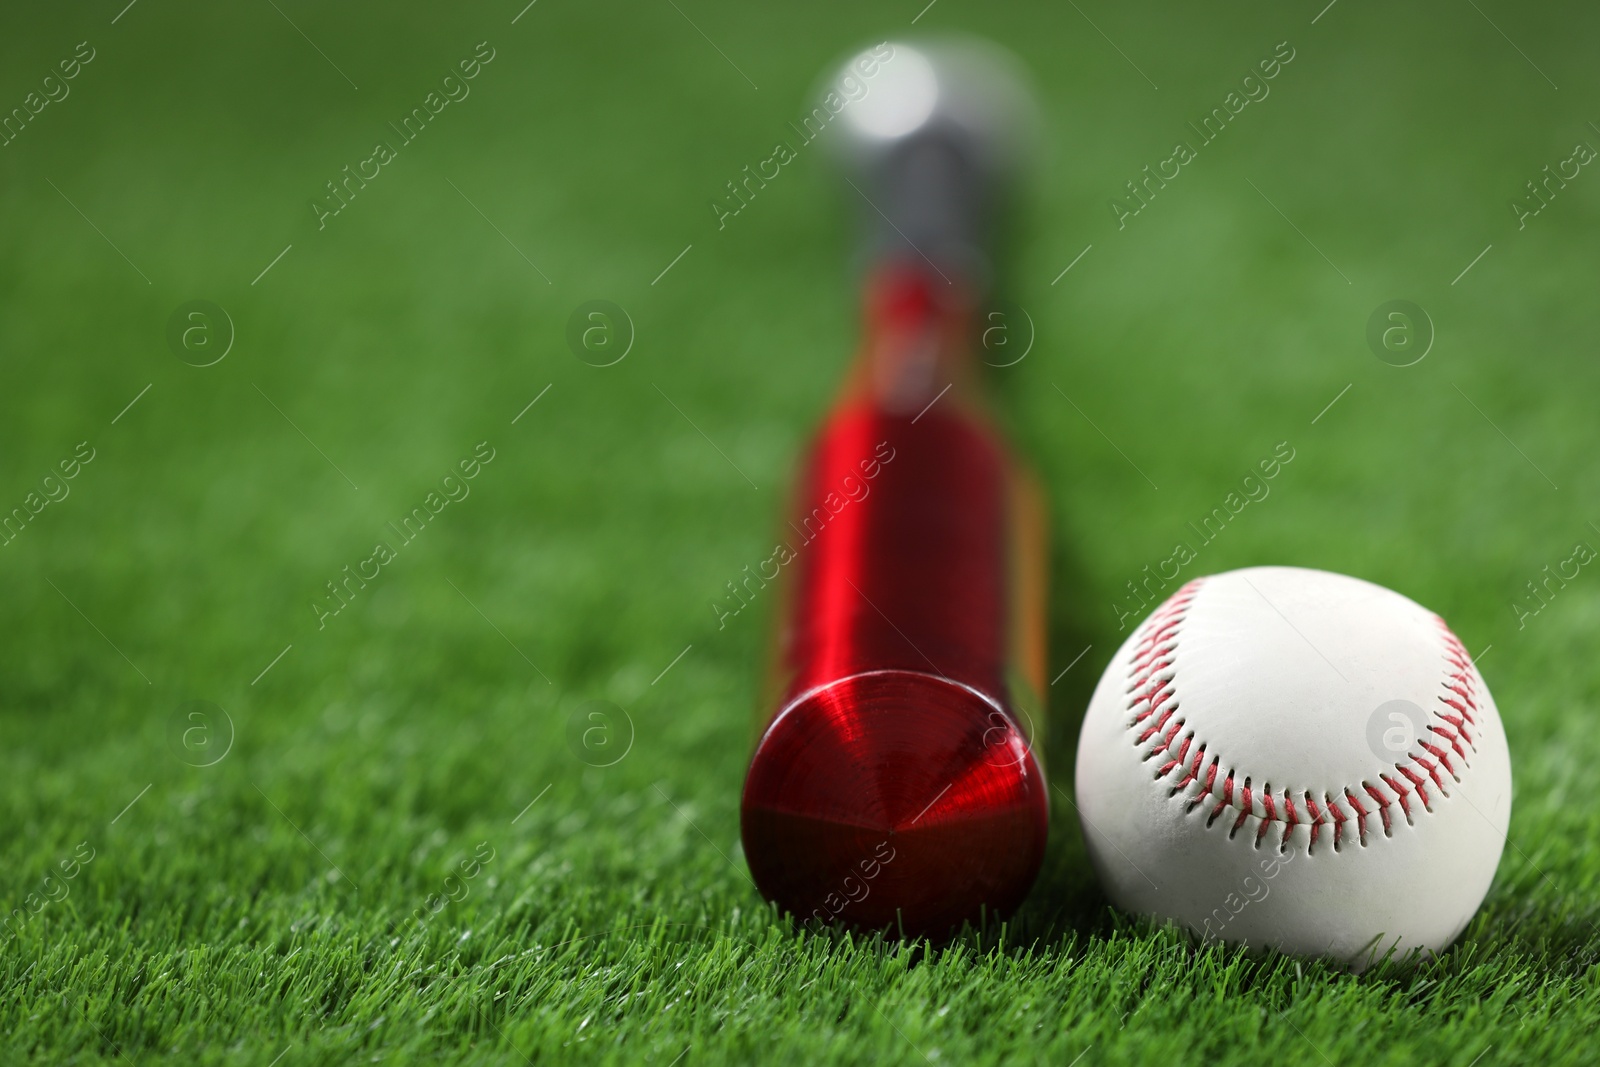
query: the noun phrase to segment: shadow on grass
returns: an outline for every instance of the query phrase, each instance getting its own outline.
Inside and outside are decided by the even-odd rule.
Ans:
[[[1051,833],[1042,869],[1034,887],[1011,923],[1015,936],[1043,943],[1069,941],[1079,934],[1110,932],[1112,921],[1109,902],[1100,887],[1087,852],[1074,799],[1074,774],[1079,732],[1086,707],[1102,671],[1123,638],[1104,626],[1093,626],[1089,596],[1091,586],[1076,554],[1057,536],[1052,541],[1049,646],[1050,671],[1046,689],[1047,721],[1041,749],[1051,800]]]

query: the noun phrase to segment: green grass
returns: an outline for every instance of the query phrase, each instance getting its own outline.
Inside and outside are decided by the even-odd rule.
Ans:
[[[1112,600],[1279,440],[1298,450],[1272,491],[1202,552],[1194,573],[1281,562],[1349,572],[1395,587],[1443,614],[1476,652],[1505,717],[1517,784],[1509,846],[1486,904],[1453,951],[1424,967],[1351,976],[1317,963],[1244,958],[1114,914],[1093,881],[1070,807],[1059,802],[1046,870],[1019,915],[941,947],[797,930],[760,901],[739,855],[737,802],[771,618],[749,611],[719,632],[710,602],[743,566],[765,557],[794,459],[850,354],[855,323],[843,208],[812,148],[720,232],[707,202],[786,132],[815,73],[851,45],[903,33],[921,5],[577,4],[559,0],[442,10],[243,3],[226,11],[117,1],[0,19],[0,107],[11,109],[86,38],[96,57],[0,156],[0,507],[16,506],[83,440],[96,456],[0,555],[0,904],[27,917],[0,949],[0,1059],[87,1063],[646,1062],[1429,1063],[1577,1063],[1597,1020],[1600,576],[1586,570],[1520,630],[1510,603],[1580,540],[1598,545],[1594,250],[1600,179],[1586,168],[1520,231],[1508,202],[1581,139],[1599,147],[1593,9],[1336,4],[1169,5],[1079,4],[1115,47],[1070,6],[937,3],[916,28],[977,30],[1012,46],[1037,72],[1049,145],[1015,252],[1010,293],[1038,323],[1035,351],[995,380],[1013,432],[1049,486],[1054,527],[1052,674],[1093,646],[1054,690],[1048,761],[1065,789],[1086,692],[1118,643]],[[1286,39],[1297,51],[1271,90],[1119,232],[1106,203]],[[320,232],[308,203],[485,39],[497,52],[472,85]],[[483,440],[496,457],[351,605],[319,629],[310,603]],[[1367,315],[1394,297],[1427,307],[1439,336],[1423,363],[1397,370],[1365,349]],[[596,296],[626,307],[639,336],[625,361],[595,369],[566,350],[567,315]],[[195,369],[167,350],[168,315],[197,297],[226,307],[238,338],[222,363]],[[210,767],[180,760],[186,700],[225,708],[233,745]],[[589,767],[569,741],[569,720],[589,700],[618,704],[615,765]],[[408,919],[483,842],[494,856],[428,924]],[[190,762],[214,759],[228,733],[216,723]]]

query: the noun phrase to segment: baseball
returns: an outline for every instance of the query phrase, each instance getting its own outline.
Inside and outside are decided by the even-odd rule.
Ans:
[[[1467,650],[1439,617],[1394,591],[1348,576],[1291,567],[1258,567],[1192,580],[1152,613],[1123,644],[1099,681],[1083,723],[1076,767],[1077,803],[1090,856],[1113,903],[1129,911],[1174,921],[1200,938],[1339,960],[1359,968],[1383,958],[1439,953],[1459,935],[1485,897],[1502,851],[1511,807],[1511,774],[1505,736],[1494,702]]]

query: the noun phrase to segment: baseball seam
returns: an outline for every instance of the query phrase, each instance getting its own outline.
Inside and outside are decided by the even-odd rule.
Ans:
[[[1433,616],[1444,645],[1444,674],[1436,706],[1430,713],[1424,738],[1376,782],[1365,780],[1315,798],[1310,790],[1274,789],[1268,780],[1255,789],[1253,776],[1241,774],[1198,738],[1180,713],[1175,667],[1179,638],[1190,606],[1205,579],[1188,582],[1144,622],[1130,658],[1126,693],[1133,745],[1144,749],[1143,762],[1165,756],[1155,772],[1155,781],[1174,781],[1168,796],[1177,801],[1193,784],[1200,786],[1182,798],[1186,814],[1210,798],[1216,801],[1205,823],[1209,830],[1227,810],[1235,813],[1227,836],[1234,838],[1252,816],[1259,820],[1253,845],[1258,849],[1272,826],[1281,826],[1280,851],[1287,851],[1290,838],[1299,825],[1309,827],[1308,852],[1314,852],[1325,829],[1337,853],[1350,833],[1365,848],[1372,819],[1388,838],[1397,817],[1414,824],[1414,801],[1431,814],[1430,782],[1440,798],[1448,798],[1444,775],[1459,783],[1475,749],[1479,709],[1474,667],[1466,649],[1438,616]]]

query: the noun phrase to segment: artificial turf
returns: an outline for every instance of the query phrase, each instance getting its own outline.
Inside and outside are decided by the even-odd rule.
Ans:
[[[1593,236],[1600,194],[1586,164],[1532,200],[1524,186],[1599,141],[1594,9],[1573,5],[1073,5],[642,3],[320,7],[287,0],[222,7],[102,0],[81,7],[0,13],[0,108],[29,110],[0,152],[0,505],[31,516],[0,549],[0,841],[7,934],[0,934],[0,1059],[90,1063],[603,1062],[1580,1063],[1596,1020],[1599,577],[1586,568],[1535,600],[1525,584],[1599,539]],[[1013,250],[1008,291],[1038,329],[1028,357],[992,376],[1008,425],[1048,486],[1054,529],[1052,676],[1053,717],[1046,752],[1058,794],[1047,868],[1018,916],[937,946],[797,928],[762,903],[739,856],[737,801],[771,621],[769,602],[717,627],[723,584],[768,553],[794,459],[850,356],[855,318],[843,201],[812,145],[720,227],[712,201],[791,132],[814,74],[850,47],[912,31],[976,30],[1014,48],[1037,74],[1046,147]],[[1352,976],[1319,963],[1243,956],[1114,914],[1093,881],[1067,796],[1077,717],[1119,639],[1115,602],[1262,458],[1287,440],[1296,460],[1198,556],[1192,574],[1279,562],[1345,571],[1394,587],[1443,614],[1479,657],[1508,729],[1517,791],[1504,860],[1482,911],[1442,960]],[[1294,59],[1131,218],[1109,205],[1234,90],[1285,41]],[[576,359],[564,339],[572,310],[596,297],[623,306],[637,331],[631,352],[608,368]],[[1438,336],[1420,364],[1395,368],[1367,350],[1368,315],[1398,297],[1424,306]],[[168,319],[195,298],[223,306],[237,334],[225,359],[201,369],[174,357]],[[408,142],[399,126],[482,41],[494,57]],[[396,151],[340,202],[326,191],[382,139]],[[341,602],[327,594],[383,540],[395,554]],[[405,543],[388,527],[453,486],[466,486]],[[86,41],[93,56],[68,82],[43,82]],[[446,485],[484,441],[492,459]]]

